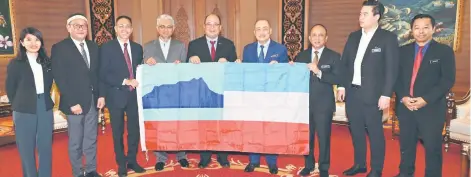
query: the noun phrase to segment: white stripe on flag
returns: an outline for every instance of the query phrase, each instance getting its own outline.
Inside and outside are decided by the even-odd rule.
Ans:
[[[223,120],[253,121],[279,122],[292,123],[302,123],[309,124],[309,93],[289,92],[254,92],[232,91],[224,91],[224,103]]]
[[[147,151],[146,143],[145,139],[146,139],[145,133],[144,116],[143,110],[142,107],[142,97],[139,95],[142,95],[142,86],[138,86],[136,89],[137,94],[138,112],[139,117],[140,135],[140,139],[141,147],[142,151]],[[136,76],[138,83],[143,83],[142,73],[143,67],[140,67],[143,65],[139,65],[137,68],[136,72]]]

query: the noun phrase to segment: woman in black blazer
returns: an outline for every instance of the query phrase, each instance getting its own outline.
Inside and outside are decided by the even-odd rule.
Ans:
[[[12,106],[14,123],[15,127],[16,143],[20,154],[23,172],[23,176],[28,177],[50,177],[52,169],[52,143],[53,121],[53,102],[50,95],[50,91],[53,80],[50,58],[46,55],[42,35],[40,31],[31,27],[21,30],[20,41],[20,51],[17,57],[9,62],[7,67],[6,90],[8,98]],[[36,162],[35,151],[36,147],[38,151],[39,161],[39,169],[36,168]]]

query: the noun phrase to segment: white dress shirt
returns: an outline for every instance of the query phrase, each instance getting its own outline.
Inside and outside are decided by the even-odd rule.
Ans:
[[[361,85],[361,77],[362,61],[366,52],[368,46],[372,38],[378,27],[377,25],[373,30],[367,33],[366,33],[364,29],[362,29],[362,35],[360,40],[359,45],[354,63],[354,72],[353,77],[352,84],[357,85]]]
[[[84,40],[81,42],[76,40],[72,38],[71,38],[81,54],[82,50],[80,44],[80,43],[84,43],[84,49],[87,55],[87,59],[89,64],[90,64],[90,55],[86,41]]]
[[[324,45],[323,47],[316,51],[318,51],[318,62],[320,61],[322,53],[325,47]],[[311,62],[312,64],[315,58],[315,53],[316,49],[312,48],[311,52],[312,51],[311,55],[312,57]],[[319,70],[319,71],[316,75],[320,80],[322,76],[322,71]]]
[[[37,63],[36,58],[37,60],[37,55],[32,55],[34,54],[27,53],[27,57],[31,68],[33,73],[35,83],[36,91],[37,94],[41,94],[44,93],[44,82],[42,66],[41,64]]]
[[[210,54],[211,56],[211,48],[212,46],[211,41],[215,41],[214,47],[216,51],[217,48],[218,40],[218,37],[214,38],[216,39],[211,39],[206,36],[206,38]],[[216,62],[218,59],[215,59]]]
[[[169,39],[165,42],[160,38],[159,39],[160,45],[162,52],[164,56],[164,60],[167,60],[167,58],[169,51],[171,38]]]
[[[271,40],[269,39],[264,45],[263,43],[264,49],[263,47],[264,58],[266,58],[267,53],[269,45],[270,45]],[[257,42],[257,57],[258,57],[260,53],[260,49],[262,49],[259,47],[263,45],[259,43],[261,42]]]
[[[132,65],[132,58],[131,47],[129,42],[129,38],[126,42],[122,42],[119,38],[118,41],[120,45],[121,49],[123,53],[123,58],[124,56],[124,43],[127,43],[127,49],[129,56],[130,62]],[[125,82],[127,78],[125,78],[122,83],[122,85],[125,85]]]

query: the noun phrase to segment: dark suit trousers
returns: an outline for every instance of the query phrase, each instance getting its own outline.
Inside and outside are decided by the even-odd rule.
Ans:
[[[319,145],[319,171],[328,171],[330,166],[330,147],[331,129],[331,125],[333,116],[332,112],[319,113],[315,113],[311,107],[310,109],[310,115],[309,120],[310,118],[309,126],[310,130],[309,149],[309,155],[305,156],[305,167],[308,168],[314,169],[315,162],[314,151],[315,133],[317,132],[318,141]]]
[[[419,116],[414,112],[407,111],[404,115],[398,116],[400,129],[400,140],[401,158],[400,169],[401,173],[409,174],[413,175],[415,171],[415,166],[416,152],[418,137],[420,136],[424,144],[426,155],[426,162],[425,177],[442,177],[442,132],[445,121],[444,117],[436,116]]]
[[[200,153],[200,163],[210,163],[211,161],[211,156],[213,151],[203,151],[201,152]],[[228,157],[228,153],[226,152],[217,152],[217,161],[220,163],[226,163],[228,162],[227,157]]]
[[[371,155],[371,169],[380,172],[382,172],[385,156],[385,141],[382,120],[382,111],[378,108],[377,104],[366,104],[360,93],[360,88],[350,88],[349,92],[346,93],[346,111],[350,126],[349,126],[352,138],[354,149],[354,163],[362,166],[366,165],[366,140],[365,135],[368,133]]]
[[[137,97],[136,92],[134,89],[128,97],[127,104],[124,108],[109,108],[110,118],[112,128],[113,140],[116,161],[119,166],[125,168],[127,163],[136,163],[136,155],[137,153],[140,134],[139,133],[139,122],[138,118]],[[128,138],[127,136],[128,147],[127,158],[124,152],[123,138],[124,128],[124,113],[126,113],[127,119],[127,128]]]

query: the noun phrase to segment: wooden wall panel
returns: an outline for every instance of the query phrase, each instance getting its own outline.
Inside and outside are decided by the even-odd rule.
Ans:
[[[168,0],[164,1],[164,12],[170,15],[174,18],[174,19],[177,24],[177,14],[179,9],[182,8],[184,9],[188,17],[188,21],[187,21],[189,29],[190,39],[194,39],[195,37],[195,28],[194,21],[195,21],[193,5],[194,1],[182,0]]]
[[[32,26],[40,30],[43,34],[45,46],[50,55],[50,49],[52,45],[67,37],[68,33],[66,29],[66,21],[69,15],[73,13],[85,13],[85,1],[69,0],[43,0],[39,1],[35,0],[14,0],[14,14],[17,40],[19,40],[20,31],[26,27]],[[8,63],[8,59],[2,59],[0,62],[0,89],[1,95],[5,94],[5,91],[6,67]]]
[[[257,0],[257,20],[262,20],[260,19],[268,20],[271,26],[272,30],[271,40],[272,39],[280,43],[282,42],[280,38],[281,38],[281,29],[280,20],[281,22],[280,16],[276,15],[274,15],[274,12],[282,10],[280,8],[280,3],[277,2],[279,1],[269,0]],[[255,35],[254,37],[254,42],[255,40]]]
[[[359,28],[358,21],[359,12],[361,7],[362,0],[337,0],[333,1],[317,0],[310,0],[309,5],[309,22],[308,20],[309,28],[315,24],[320,23],[324,25],[328,28],[328,39],[327,46],[332,49],[340,53],[342,53],[345,43],[349,34]],[[465,94],[470,88],[470,19],[470,5],[468,0],[463,0],[464,4],[461,34],[461,43],[460,50],[455,53],[456,57],[457,73],[456,82],[453,90],[456,94],[457,98],[459,98]]]

